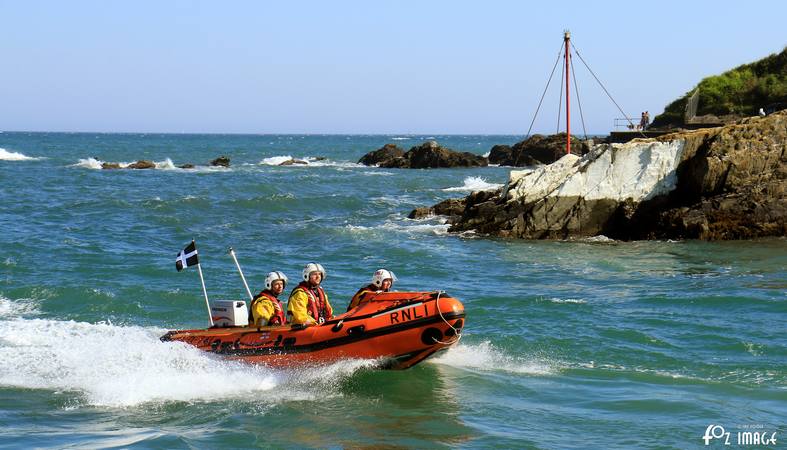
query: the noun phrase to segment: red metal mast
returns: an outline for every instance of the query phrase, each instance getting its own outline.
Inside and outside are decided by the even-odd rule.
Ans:
[[[571,154],[571,148],[570,119],[570,110],[569,79],[569,69],[570,63],[569,52],[570,30],[564,30],[565,54],[565,63],[566,97],[566,127],[567,141],[566,148],[567,154]]]

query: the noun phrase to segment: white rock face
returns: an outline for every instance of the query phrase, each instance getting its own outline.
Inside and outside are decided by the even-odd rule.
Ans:
[[[540,167],[534,170],[511,171],[506,193],[508,201],[522,201],[526,203],[549,197],[581,197],[587,200],[596,200],[607,199],[621,201],[629,199],[638,202],[668,193],[675,189],[677,180],[676,169],[683,153],[684,143],[683,139],[667,142],[639,142],[635,141],[623,144],[604,144],[596,146],[591,152],[581,158],[575,155],[567,155],[552,164]]]

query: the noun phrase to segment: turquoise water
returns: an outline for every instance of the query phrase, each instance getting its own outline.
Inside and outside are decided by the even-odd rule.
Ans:
[[[431,136],[275,136],[0,133],[0,414],[0,447],[242,448],[261,447],[671,448],[700,448],[707,425],[719,424],[732,431],[761,427],[787,441],[787,241],[780,239],[746,242],[615,242],[599,238],[574,242],[530,242],[449,235],[440,220],[406,220],[410,209],[467,194],[471,188],[492,188],[505,182],[509,168],[401,170],[360,167],[353,163],[364,153],[394,141],[406,149]],[[266,271],[277,269],[296,279],[304,262],[319,261],[329,270],[325,286],[338,310],[379,266],[395,271],[400,290],[444,289],[464,302],[467,312],[466,332],[457,348],[407,371],[375,371],[369,361],[346,361],[327,368],[277,371],[225,361],[157,338],[170,329],[206,326],[205,308],[196,270],[174,271],[174,255],[193,238],[197,241],[209,296],[213,298],[243,298],[244,290],[226,249],[233,245],[253,289],[260,289]],[[494,144],[516,142],[517,136],[432,136],[451,148],[483,154]],[[147,171],[102,171],[88,158],[104,161],[154,160],[161,168]],[[175,169],[183,163],[204,164],[222,153],[232,157],[232,168]],[[270,165],[286,155],[298,158],[328,157],[305,166]]]

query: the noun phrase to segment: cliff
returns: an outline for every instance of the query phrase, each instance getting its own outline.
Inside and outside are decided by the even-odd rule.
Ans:
[[[705,78],[693,89],[668,105],[663,113],[653,119],[651,127],[662,128],[680,127],[684,125],[684,112],[688,99],[695,89],[699,88],[699,96],[697,112],[698,121],[703,122],[702,117],[711,118],[725,122],[732,119],[756,115],[760,108],[778,110],[787,108],[787,47],[781,53],[771,55],[753,63],[745,64],[718,75]]]
[[[624,144],[600,144],[583,156],[567,155],[552,164],[530,170],[512,171],[507,185],[497,194],[475,193],[466,198],[462,214],[454,217],[450,231],[457,232],[471,230],[490,235],[531,239],[584,237],[602,234],[617,239],[688,238],[711,239],[736,239],[766,236],[784,236],[787,232],[787,110],[763,118],[752,117],[724,127],[670,134],[657,139],[643,139]]]

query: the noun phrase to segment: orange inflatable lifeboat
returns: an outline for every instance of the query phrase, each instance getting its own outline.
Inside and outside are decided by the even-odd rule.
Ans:
[[[374,359],[379,361],[379,367],[389,369],[406,369],[459,341],[464,323],[465,311],[460,301],[442,292],[381,292],[367,295],[368,301],[348,312],[337,316],[320,325],[307,326],[293,325],[254,327],[213,327],[202,330],[171,331],[161,337],[161,341],[180,341],[228,358],[275,367],[289,367],[303,365],[327,364],[342,359]]]

